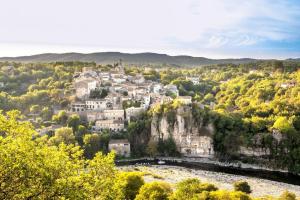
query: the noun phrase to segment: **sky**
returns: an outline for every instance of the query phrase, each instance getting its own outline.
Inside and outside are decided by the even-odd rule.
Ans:
[[[42,53],[55,53],[74,52],[89,53],[93,52],[114,51],[130,53],[147,52],[153,52],[174,55],[185,55],[200,56],[212,58],[275,58],[279,59],[292,58],[300,58],[300,0],[253,0],[249,1],[241,0],[25,0],[0,0],[1,9],[0,14],[0,57],[30,55]]]

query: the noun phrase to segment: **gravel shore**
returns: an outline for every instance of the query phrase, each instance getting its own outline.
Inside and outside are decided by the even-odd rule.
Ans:
[[[300,186],[284,183],[251,177],[236,175],[229,174],[218,172],[214,172],[202,170],[197,170],[174,166],[161,165],[141,166],[131,165],[129,166],[123,166],[118,168],[123,171],[134,171],[149,172],[145,174],[153,174],[144,176],[146,182],[150,182],[156,180],[162,180],[167,182],[173,185],[178,182],[184,179],[191,178],[199,178],[203,182],[207,182],[215,184],[219,189],[233,190],[232,184],[236,181],[242,180],[246,180],[252,188],[252,196],[257,197],[263,196],[267,195],[278,196],[283,192],[287,190],[294,193],[300,198]]]

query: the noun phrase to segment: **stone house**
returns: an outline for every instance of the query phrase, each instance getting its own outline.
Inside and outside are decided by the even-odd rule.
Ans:
[[[141,84],[145,82],[145,79],[143,75],[139,74],[137,75],[136,76],[132,78],[132,82],[136,84]]]
[[[75,102],[71,104],[71,111],[74,112],[82,112],[86,111],[86,104],[82,102]]]
[[[126,82],[126,76],[125,76],[121,74],[115,74],[113,75],[112,76],[112,81],[116,83],[120,83],[118,84]]]
[[[118,120],[123,121],[125,117],[124,110],[122,109],[118,109],[120,110],[104,110],[103,113],[104,119]]]
[[[111,80],[111,74],[108,72],[101,72],[100,71],[99,76],[102,81],[107,81]]]
[[[185,105],[190,104],[192,103],[192,97],[190,96],[179,96],[175,99],[181,102],[183,104],[187,104]]]
[[[95,124],[95,126],[93,126],[93,129],[97,131],[101,131],[107,129],[111,131],[115,131],[115,132],[124,130],[124,121],[116,120],[97,120]]]
[[[163,89],[163,85],[159,83],[156,83],[152,85],[152,92],[157,94],[161,93]]]
[[[150,105],[151,101],[151,96],[149,95],[144,95],[142,99],[142,105],[141,105],[144,109],[148,109]]]
[[[90,122],[94,122],[98,120],[103,119],[103,112],[95,111],[87,111],[86,116],[87,121]]]
[[[85,101],[86,105],[86,109],[89,110],[103,110],[107,109],[112,108],[112,102],[111,102],[107,99],[89,99]]]
[[[75,82],[76,97],[78,97],[80,99],[84,99],[89,97],[91,91],[96,89],[97,87],[97,81],[93,79],[85,79],[83,80],[82,80]]]
[[[130,155],[130,144],[128,140],[126,139],[113,139],[109,141],[109,151],[113,151],[113,150],[115,151],[117,155],[127,157],[131,156]]]

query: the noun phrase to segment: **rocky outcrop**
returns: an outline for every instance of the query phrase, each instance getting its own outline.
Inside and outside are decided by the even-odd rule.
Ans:
[[[174,111],[171,117],[165,114],[161,115],[154,115],[152,119],[151,128],[151,138],[156,141],[160,140],[165,140],[172,137],[176,144],[178,150],[181,154],[185,156],[196,157],[213,157],[214,153],[213,146],[213,135],[214,129],[212,124],[203,124],[202,120],[194,119],[192,115],[192,111],[190,106],[181,106]]]

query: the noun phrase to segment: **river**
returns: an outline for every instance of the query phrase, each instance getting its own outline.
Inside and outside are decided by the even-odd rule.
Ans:
[[[233,188],[232,184],[236,181],[241,180],[247,180],[253,191],[251,195],[255,197],[258,197],[266,195],[279,196],[283,191],[287,190],[294,193],[300,198],[300,180],[299,176],[288,173],[256,169],[246,169],[233,167],[221,166],[208,163],[182,162],[173,162],[167,161],[165,165],[157,165],[155,161],[140,161],[122,162],[117,163],[119,169],[125,171],[137,171],[146,172],[144,178],[146,182],[157,180],[169,182],[174,186],[177,182],[187,178],[198,178],[203,182],[207,182],[215,184],[220,189],[232,190]]]

